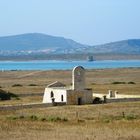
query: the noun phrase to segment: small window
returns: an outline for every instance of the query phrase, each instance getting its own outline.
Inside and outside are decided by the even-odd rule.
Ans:
[[[54,94],[52,90],[50,95],[52,99],[54,96]]]
[[[61,100],[63,103],[63,95],[61,95]]]

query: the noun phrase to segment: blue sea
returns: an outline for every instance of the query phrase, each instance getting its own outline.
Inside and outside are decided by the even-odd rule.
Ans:
[[[115,61],[113,60],[95,61],[90,62],[86,61],[51,61],[44,60],[40,61],[0,61],[0,70],[70,70],[74,67],[79,65],[82,66],[87,69],[98,69],[115,68],[131,68],[140,67],[140,60],[119,60]]]

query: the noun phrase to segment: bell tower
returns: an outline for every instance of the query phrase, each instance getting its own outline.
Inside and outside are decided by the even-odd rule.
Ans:
[[[72,72],[72,89],[75,90],[83,90],[85,87],[85,70],[82,66],[78,66],[74,68]]]

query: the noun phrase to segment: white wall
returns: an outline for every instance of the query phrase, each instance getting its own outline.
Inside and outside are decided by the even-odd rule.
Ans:
[[[52,103],[51,92],[51,90],[54,94],[55,102],[62,102],[61,99],[61,95],[63,95],[63,102],[67,102],[66,93],[67,92],[66,89],[62,88],[64,89],[59,88],[61,89],[56,88],[58,89],[50,88],[45,88],[43,99],[43,103]]]

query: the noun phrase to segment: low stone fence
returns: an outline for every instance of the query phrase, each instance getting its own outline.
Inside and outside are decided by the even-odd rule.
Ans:
[[[106,103],[119,102],[131,102],[140,101],[140,98],[109,98],[111,99],[106,99]]]
[[[61,106],[67,104],[65,103],[52,103],[54,104],[50,103],[33,103],[29,104],[25,104],[13,105],[6,105],[0,106],[0,111],[3,110],[17,110],[22,109],[37,108],[52,107],[53,106]]]
[[[140,101],[140,95],[131,95],[119,94],[115,94],[115,97],[110,97],[109,94],[105,94],[93,93],[93,97],[95,98],[99,98],[105,102],[105,103],[118,102],[131,102]]]
[[[117,94],[116,93],[115,98],[140,98],[140,95],[129,95],[121,94]]]

